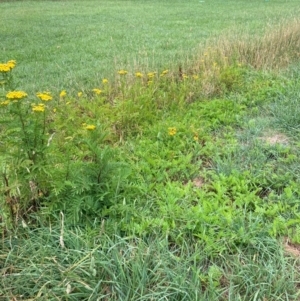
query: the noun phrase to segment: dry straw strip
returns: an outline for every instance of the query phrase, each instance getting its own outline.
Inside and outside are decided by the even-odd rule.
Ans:
[[[255,68],[280,68],[286,66],[294,60],[300,58],[300,20],[293,20],[292,22],[284,23],[267,30],[263,36],[257,36],[234,34],[220,38],[216,41],[214,43],[216,50],[218,56],[237,60],[243,64],[252,66]]]

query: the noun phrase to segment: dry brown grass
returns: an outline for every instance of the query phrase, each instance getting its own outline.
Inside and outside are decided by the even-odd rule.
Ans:
[[[249,34],[244,35],[239,33],[232,34],[221,37],[209,43],[216,46],[214,46],[214,50],[216,57],[219,61],[227,57],[230,62],[235,61],[245,65],[249,65],[255,68],[280,68],[286,66],[294,60],[300,58],[300,21],[299,19],[283,23],[274,28],[269,28],[263,36],[252,36]]]
[[[188,73],[194,74],[197,73],[201,75],[202,94],[206,96],[214,95],[222,92],[224,85],[224,80],[223,76],[227,74],[225,83],[230,85],[230,81],[234,81],[236,74],[233,74],[234,70],[228,70],[228,68],[236,67],[249,66],[256,69],[270,69],[274,70],[285,67],[294,61],[300,58],[300,20],[295,20],[283,23],[275,27],[267,29],[265,34],[255,36],[239,32],[225,34],[220,37],[212,39],[207,42],[207,46],[199,51],[198,55],[193,59],[193,63],[189,63]]]
[[[283,247],[286,254],[291,256],[299,258],[300,256],[300,245],[298,244],[292,243],[286,236],[283,240]]]
[[[196,75],[200,78],[194,86],[197,86],[196,97],[210,97],[220,95],[225,92],[232,89],[240,89],[236,83],[241,82],[240,77],[245,67],[251,67],[257,69],[269,69],[276,70],[287,66],[294,61],[300,58],[300,19],[295,20],[283,22],[275,27],[268,28],[263,35],[253,35],[242,32],[231,32],[215,38],[208,40],[205,47],[202,46],[193,58],[187,57],[186,61],[179,62],[170,67],[170,71],[168,77],[176,82],[184,82],[185,77],[191,79]],[[132,85],[137,81],[134,72],[126,78],[128,86]],[[191,90],[187,92],[187,100],[194,98],[194,91]],[[145,75],[149,71],[135,64],[135,70],[141,70]],[[120,82],[116,81],[117,86],[121,86]],[[144,77],[144,84],[148,83]],[[159,73],[157,72],[156,77],[159,78]]]
[[[281,145],[287,145],[289,144],[289,140],[287,136],[281,133],[278,133],[270,131],[271,132],[267,132],[263,135],[264,136],[259,138],[259,139],[270,145],[280,144]]]

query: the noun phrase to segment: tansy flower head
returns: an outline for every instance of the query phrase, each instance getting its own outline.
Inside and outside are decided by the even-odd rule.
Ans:
[[[90,131],[95,130],[96,126],[94,125],[84,124],[84,128],[87,130],[92,130]]]
[[[102,81],[103,84],[107,84],[108,83],[108,79],[104,78]]]
[[[97,88],[95,88],[92,90],[96,95],[100,95],[101,93],[103,91]]]
[[[12,70],[14,68],[16,64],[16,60],[11,60],[7,62],[7,64]]]
[[[140,72],[136,72],[135,75],[137,78],[142,78],[143,76],[144,75]]]
[[[160,77],[161,75],[161,77],[166,75],[167,73],[168,75],[169,70],[165,70],[161,73]]]
[[[5,101],[0,102],[0,105],[5,106],[9,104],[11,102],[9,100],[5,100]]]
[[[10,91],[12,92],[8,92],[6,95],[7,98],[9,99],[16,100],[21,99],[27,97],[27,93],[26,93],[23,91]]]
[[[6,63],[0,63],[0,72],[8,72],[14,68],[16,64],[16,61],[15,60],[11,60]]]
[[[155,76],[156,72],[151,72],[147,73],[148,78],[153,78]]]
[[[39,98],[43,101],[48,101],[52,100],[52,96],[51,96],[50,92],[45,91],[42,93],[40,92],[36,94],[38,98]]]
[[[170,136],[174,136],[177,132],[177,129],[174,127],[169,127],[168,129],[168,133]]]
[[[199,78],[199,76],[198,75],[194,75],[192,76],[194,80],[200,79]]]
[[[127,71],[122,69],[123,70],[119,70],[118,73],[120,75],[126,75],[128,72]]]
[[[35,112],[44,112],[45,110],[45,105],[42,103],[36,105],[32,105],[32,111]]]
[[[67,95],[66,90],[62,90],[60,93],[59,97],[60,95],[60,99],[61,98],[65,97]]]
[[[8,64],[5,64],[1,63],[0,66],[0,72],[9,72],[11,69]]]
[[[82,92],[78,92],[77,96],[80,98],[83,94]]]

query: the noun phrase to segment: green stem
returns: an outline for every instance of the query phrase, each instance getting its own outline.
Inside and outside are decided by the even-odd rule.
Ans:
[[[20,108],[20,104],[18,102],[18,110],[17,114],[20,120],[21,124],[21,128],[24,136],[24,140],[25,146],[29,160],[32,160],[33,159],[30,153],[28,142],[28,140],[25,124]]]

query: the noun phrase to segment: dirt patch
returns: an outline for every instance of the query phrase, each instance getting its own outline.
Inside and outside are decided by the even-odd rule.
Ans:
[[[300,257],[300,246],[299,244],[291,243],[287,237],[285,237],[283,242],[284,244],[284,249],[286,253],[293,256],[294,257]]]
[[[266,133],[264,136],[259,138],[261,140],[271,145],[279,144],[284,145],[288,145],[288,137],[280,133]]]
[[[196,177],[198,178],[195,178],[192,182],[195,187],[200,188],[205,184],[204,179],[200,177]]]

